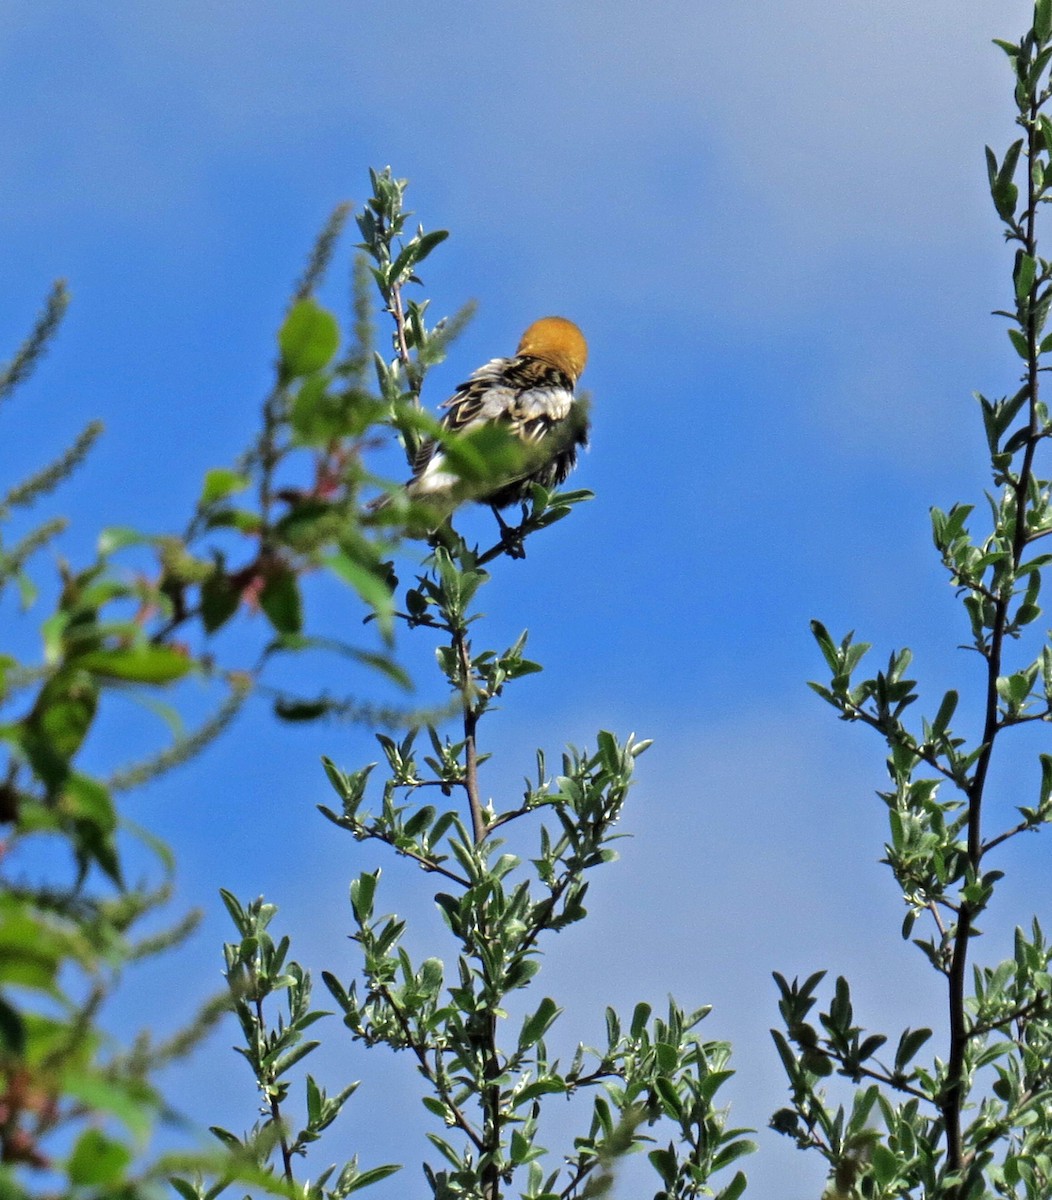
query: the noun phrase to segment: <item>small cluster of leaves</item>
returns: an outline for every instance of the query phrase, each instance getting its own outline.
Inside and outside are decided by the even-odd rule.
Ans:
[[[922,719],[920,733],[909,731],[901,715],[917,698],[915,681],[904,677],[912,658],[908,649],[892,653],[886,670],[855,684],[851,673],[869,648],[848,635],[837,645],[819,622],[812,623],[816,639],[832,671],[830,686],[810,685],[849,720],[861,720],[882,733],[889,746],[887,769],[895,788],[879,793],[888,807],[890,838],[884,849],[908,908],[902,936],[909,937],[918,918],[939,911],[935,937],[916,941],[942,973],[950,972],[958,929],[957,915],[964,904],[973,918],[985,908],[1002,871],[983,871],[969,853],[970,797],[975,785],[975,772],[984,754],[984,744],[970,749],[949,727],[959,699],[956,690],[948,691],[933,719]],[[981,842],[981,854],[1025,829],[1035,828],[1051,818],[1050,784],[1043,782],[1049,770],[1042,755],[1043,772],[1040,802],[1035,808],[1020,808],[1021,822]],[[947,780],[957,788],[957,796],[942,796],[941,787]],[[935,770],[941,778],[918,773],[924,766]]]
[[[933,1034],[929,1029],[904,1029],[889,1064],[876,1056],[889,1040],[855,1026],[849,984],[838,977],[829,1010],[819,1015],[820,1031],[808,1021],[824,971],[792,983],[775,974],[786,1033],[771,1031],[791,1085],[792,1106],[776,1112],[771,1125],[805,1148],[815,1148],[827,1159],[839,1191],[850,1196],[852,1186],[865,1180],[864,1196],[890,1200],[918,1188],[924,1195],[984,1195],[984,1173],[999,1195],[1015,1196],[1015,1186],[1025,1182],[1022,1195],[1034,1200],[1052,1183],[1052,1133],[1046,1118],[1052,1090],[1049,1056],[1052,1044],[1049,966],[1052,952],[1036,919],[1030,937],[1017,928],[1013,958],[995,966],[974,969],[974,992],[967,1005],[968,1032],[963,1071],[970,1087],[979,1072],[990,1068],[995,1078],[964,1129],[965,1143],[974,1149],[965,1170],[946,1171],[940,1140],[941,1119],[937,1115],[950,1082],[945,1063],[937,1060],[930,1069],[913,1061]],[[835,1073],[863,1086],[855,1092],[850,1114],[843,1104],[831,1108],[821,1084]],[[870,1123],[878,1114],[886,1132],[883,1137]],[[887,1093],[898,1093],[905,1098],[894,1102]]]
[[[0,1189],[6,1197],[34,1195],[29,1180],[41,1171],[62,1176],[70,1186],[108,1189],[131,1197],[151,1195],[164,1165],[143,1162],[143,1149],[154,1123],[167,1108],[153,1081],[158,1070],[189,1052],[217,1021],[226,1007],[209,1001],[192,1023],[167,1040],[156,1042],[143,1032],[128,1049],[102,1034],[97,1018],[121,981],[124,966],[162,953],[183,941],[197,925],[196,914],[148,937],[134,934],[135,925],[153,916],[171,900],[170,882],[151,890],[141,887],[110,897],[10,885],[0,894],[0,974],[6,994],[18,993],[19,1003],[3,1002],[4,1049],[0,1055]],[[39,1007],[26,996],[45,1000]]]
[[[556,1193],[557,1174],[542,1181],[539,1169],[531,1178],[530,1196],[574,1195],[578,1184],[597,1168],[608,1173],[620,1157],[655,1139],[639,1131],[663,1119],[671,1124],[675,1135],[664,1145],[651,1149],[646,1157],[662,1182],[655,1200],[678,1200],[701,1195],[714,1195],[716,1200],[735,1200],[745,1192],[746,1176],[739,1170],[728,1184],[713,1194],[707,1184],[713,1175],[756,1149],[755,1144],[741,1136],[747,1130],[727,1128],[727,1111],[713,1107],[716,1093],[731,1076],[729,1046],[722,1042],[703,1042],[692,1032],[710,1011],[706,1008],[685,1014],[670,998],[667,1017],[651,1019],[651,1006],[638,1003],[626,1033],[614,1009],[606,1009],[607,1045],[603,1051],[589,1051],[598,1062],[587,1075],[588,1081],[605,1075],[603,1090],[594,1096],[592,1121],[588,1136],[575,1139],[575,1154],[568,1159],[573,1188]],[[585,1067],[583,1049],[579,1048],[567,1077],[576,1089]],[[582,1194],[597,1194],[594,1184]]]
[[[452,738],[428,727],[429,752],[417,752],[418,731],[399,741],[381,734],[386,773],[377,810],[368,806],[377,763],[349,773],[326,761],[329,780],[341,801],[340,809],[320,808],[327,818],[360,841],[380,841],[444,883],[434,898],[453,939],[455,956],[450,970],[438,956],[415,962],[403,944],[406,919],[376,913],[380,869],[362,872],[350,886],[356,940],[362,950],[364,986],[322,975],[354,1038],[412,1054],[428,1087],[422,1103],[444,1128],[428,1135],[444,1161],[424,1168],[437,1200],[483,1196],[495,1200],[523,1174],[522,1194],[538,1200],[571,1200],[605,1191],[618,1158],[654,1141],[648,1130],[660,1122],[672,1127],[668,1144],[652,1150],[649,1161],[662,1182],[657,1196],[683,1198],[710,1195],[709,1178],[752,1149],[713,1101],[728,1076],[726,1044],[701,1041],[693,1031],[707,1010],[687,1015],[671,1002],[667,1020],[650,1020],[650,1007],[639,1005],[626,1032],[614,1012],[607,1012],[608,1046],[599,1050],[580,1045],[566,1066],[551,1057],[546,1040],[562,1009],[546,996],[502,1037],[509,995],[534,984],[545,939],[584,918],[589,872],[617,858],[612,844],[638,756],[650,744],[601,732],[594,751],[564,753],[561,774],[550,778],[542,753],[519,801],[503,806],[481,796],[478,772],[486,759],[477,744],[478,725],[508,684],[541,669],[524,655],[526,634],[504,651],[474,650],[468,637],[479,617],[473,605],[488,576],[480,560],[514,552],[504,541],[482,556],[448,527],[436,541],[429,567],[407,592],[403,620],[441,635],[436,661],[459,708],[463,735]],[[551,1154],[539,1141],[546,1097],[568,1097],[585,1089],[594,1090],[591,1125],[561,1166],[545,1165]],[[552,818],[539,827],[537,849],[528,862],[508,848],[504,832],[538,813]],[[534,502],[539,529],[579,499],[538,493]],[[732,1200],[745,1189],[741,1173],[719,1195]],[[430,789],[455,801],[440,805],[419,802]]]
[[[875,1058],[886,1039],[855,1027],[847,981],[839,979],[821,1033],[805,1020],[823,972],[801,984],[778,978],[786,1034],[774,1034],[790,1082],[792,1106],[774,1115],[775,1127],[828,1158],[836,1196],[891,1197],[914,1193],[965,1200],[996,1194],[1033,1200],[1048,1194],[1052,1124],[1046,1063],[1049,1022],[1048,951],[1036,921],[1030,939],[1017,930],[1014,956],[993,967],[969,967],[969,954],[1003,871],[988,867],[987,857],[996,847],[1052,821],[1052,756],[1040,754],[1035,801],[1018,806],[1019,821],[988,834],[981,820],[991,763],[1006,731],[1026,723],[1052,721],[1052,644],[1046,636],[1028,652],[1022,643],[1042,614],[1041,587],[1052,556],[1033,548],[1052,531],[1052,477],[1040,469],[1039,454],[1052,429],[1038,386],[1052,339],[1045,329],[1052,298],[1052,264],[1038,253],[1037,217],[1052,188],[1052,123],[1044,110],[1052,96],[1052,0],[1037,0],[1031,29],[1017,42],[997,42],[1012,62],[1020,136],[1001,157],[987,149],[990,192],[1008,242],[1015,243],[1012,308],[1000,312],[1024,369],[1018,390],[996,401],[979,396],[995,492],[987,496],[988,532],[976,536],[970,528],[974,505],[931,510],[934,544],[965,611],[971,649],[982,664],[979,736],[967,737],[954,728],[961,690],[947,690],[934,715],[911,723],[907,710],[919,699],[907,649],[891,653],[886,670],[858,678],[868,646],[849,635],[837,642],[818,621],[811,626],[831,675],[828,683],[810,685],[845,718],[876,730],[887,744],[889,838],[885,853],[907,907],[902,936],[910,938],[919,919],[930,922],[930,934],[912,939],[945,981],[949,1032],[948,1052],[927,1068],[912,1064],[929,1031],[904,1030],[891,1066]],[[830,1106],[819,1083],[835,1072],[858,1085],[851,1109]],[[879,1117],[884,1133],[869,1125]]]
[[[838,1194],[854,1195],[853,1188],[865,1180],[865,1196],[880,1200],[903,1196],[910,1187],[921,1186],[938,1195],[940,1160],[937,1120],[919,1107],[920,1101],[933,1099],[945,1082],[938,1070],[931,1074],[913,1061],[932,1034],[930,1029],[905,1030],[899,1038],[891,1065],[875,1057],[889,1039],[880,1034],[868,1034],[855,1023],[848,981],[838,977],[828,1013],[820,1013],[821,1032],[808,1019],[825,972],[817,972],[802,983],[774,974],[780,993],[779,1009],[787,1032],[771,1031],[790,1084],[792,1106],[774,1113],[772,1127],[795,1140],[800,1148],[817,1149],[828,1162]],[[831,1108],[821,1083],[835,1073],[863,1086],[856,1090],[849,1112],[842,1103]],[[887,1132],[885,1138],[870,1124],[876,1112],[881,1116]],[[881,1088],[906,1094],[905,1102],[893,1103]]]
[[[238,933],[238,940],[225,945],[226,979],[233,1008],[241,1028],[244,1043],[236,1048],[251,1067],[260,1098],[260,1117],[243,1137],[215,1125],[210,1128],[228,1155],[213,1182],[199,1169],[193,1177],[172,1176],[171,1183],[185,1200],[214,1200],[233,1183],[252,1182],[269,1192],[302,1200],[340,1200],[398,1171],[397,1164],[360,1170],[356,1156],[338,1168],[331,1164],[309,1183],[296,1180],[295,1163],[335,1120],[359,1084],[351,1083],[330,1097],[309,1073],[304,1077],[303,1126],[294,1130],[288,1123],[290,1072],[320,1044],[305,1037],[305,1031],[329,1013],[311,1009],[311,977],[297,962],[287,960],[291,942],[284,936],[276,943],[267,930],[277,909],[260,898],[245,906],[226,890],[220,894]],[[266,1021],[266,1005],[279,993],[285,993],[288,1011],[271,1026]]]
[[[406,228],[413,214],[403,206],[408,180],[395,178],[389,167],[381,171],[370,170],[372,195],[356,219],[362,241],[359,245],[371,261],[369,269],[388,313],[394,319],[391,337],[393,359],[375,355],[374,362],[381,393],[394,425],[403,436],[408,459],[411,463],[420,444],[421,429],[413,425],[414,410],[419,406],[420,394],[427,370],[444,359],[446,347],[470,319],[474,305],[467,305],[451,319],[443,319],[429,329],[425,317],[430,302],[407,297],[404,293],[407,285],[422,283],[416,273],[418,266],[449,234],[444,229],[427,232],[418,224],[415,234],[406,237]]]

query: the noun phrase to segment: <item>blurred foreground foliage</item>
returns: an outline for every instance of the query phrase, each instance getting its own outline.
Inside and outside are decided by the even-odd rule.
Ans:
[[[313,297],[350,211],[341,205],[323,230],[278,330],[273,388],[262,404],[259,429],[236,462],[208,470],[182,533],[155,534],[128,526],[102,531],[94,560],[77,568],[52,553],[67,520],[36,514],[85,460],[102,427],[92,421],[57,459],[10,486],[0,500],[0,592],[7,607],[0,663],[0,1006],[0,1194],[18,1196],[43,1186],[57,1194],[153,1194],[180,1159],[151,1159],[143,1152],[155,1122],[169,1113],[154,1080],[162,1066],[188,1053],[231,1005],[226,994],[205,1000],[191,1025],[159,1042],[145,1032],[118,1044],[104,1033],[100,1017],[130,964],[177,946],[198,924],[194,912],[159,923],[171,894],[174,865],[168,847],[121,817],[118,795],[186,762],[224,731],[253,692],[269,698],[279,719],[303,721],[327,716],[405,724],[412,710],[375,707],[352,695],[312,694],[306,652],[328,654],[352,664],[351,684],[381,679],[407,692],[411,681],[394,658],[390,555],[399,529],[361,519],[360,491],[375,485],[362,460],[398,407],[415,407],[415,397],[392,394],[391,371],[372,345],[370,276],[363,257],[355,267],[352,326],[347,330]],[[101,776],[84,768],[93,732],[111,703],[130,699],[164,715],[173,732],[169,743]],[[20,348],[0,371],[0,404],[10,401],[40,363],[59,327],[69,296],[59,282]],[[302,600],[304,578],[322,572],[354,598],[349,626],[373,616],[364,645],[317,626]],[[214,698],[212,713],[189,729],[180,715],[180,686],[192,681]],[[409,353],[436,362],[450,334],[427,330],[415,313]],[[192,1160],[229,1178],[259,1179],[260,1171],[221,1152]],[[278,691],[268,683],[268,665],[292,656],[305,692]],[[214,635],[250,617],[234,655],[258,639],[247,659],[236,660]],[[132,843],[155,864],[152,882],[132,882],[126,867]],[[405,239],[423,257],[428,239]]]

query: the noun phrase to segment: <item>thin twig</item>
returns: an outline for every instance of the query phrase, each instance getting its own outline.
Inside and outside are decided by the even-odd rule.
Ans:
[[[1023,821],[1015,826],[988,840],[983,843],[983,855],[992,849],[1013,837],[1023,832],[1032,831],[1036,831],[1037,827],[1035,824],[1029,821]]]
[[[421,1072],[438,1094],[440,1099],[448,1108],[456,1124],[470,1139],[477,1150],[481,1152],[485,1149],[482,1138],[464,1115],[450,1095],[429,1062],[425,1052],[415,1038],[404,1012],[387,987],[380,983],[376,989],[393,1012],[406,1040],[406,1045],[414,1054],[419,1064]]]
[[[276,1093],[270,1092],[268,1087],[269,1111],[278,1133],[283,1163],[283,1172],[288,1183],[293,1185],[295,1181],[292,1165],[292,1154],[286,1137],[279,1104]],[[255,1004],[258,1027],[262,1034],[265,1029],[265,1023],[262,998],[257,996]]]
[[[430,873],[436,873],[466,889],[470,887],[471,883],[468,879],[445,867],[435,860],[422,855],[411,849],[398,845],[394,838],[382,831],[378,825],[369,826],[356,822],[356,826],[364,835],[389,845],[399,854],[414,860],[426,871]]]
[[[948,1014],[950,1029],[950,1045],[947,1063],[947,1083],[940,1106],[946,1141],[946,1167],[949,1172],[961,1171],[963,1164],[961,1118],[964,1101],[965,1055],[970,1036],[967,1026],[965,1001],[968,955],[973,929],[972,905],[962,902],[957,925],[949,975]],[[968,860],[971,870],[978,874],[984,850],[981,820],[985,786],[1000,725],[997,683],[1000,676],[1012,592],[1003,590],[995,602],[987,660],[985,711],[982,747],[968,791]],[[1039,343],[1037,282],[1035,278],[1027,298],[1025,334],[1027,349],[1028,429],[1020,472],[1014,484],[1015,506],[1009,577],[1013,582],[1027,541],[1026,514],[1035,453],[1041,430],[1039,419]],[[1027,202],[1024,236],[1020,238],[1027,254],[1037,260],[1036,224],[1038,201],[1034,171],[1027,169]],[[1026,164],[1032,164],[1038,152],[1038,117],[1040,102],[1032,98],[1024,122],[1026,130]]]
[[[941,937],[945,940],[946,934],[946,928],[942,920],[936,901],[930,900],[928,903],[928,908],[933,918],[934,922]],[[956,908],[951,905],[948,906],[956,913]]]
[[[897,745],[916,755],[919,760],[929,766],[958,787],[963,792],[967,791],[953,769],[942,765],[934,749],[930,750],[902,729],[900,737],[893,737],[882,720],[861,707],[845,699],[834,697],[837,706],[848,718],[858,720],[879,732],[887,738],[890,744]]]
[[[600,1163],[598,1156],[596,1155],[586,1163],[579,1163],[573,1177],[560,1194],[560,1200],[568,1200],[575,1190]]]
[[[542,805],[535,805],[530,806],[524,805],[517,809],[505,812],[493,818],[488,824],[488,831],[491,833],[501,826],[538,810]]]
[[[472,699],[473,683],[473,671],[470,656],[470,648],[464,630],[459,627],[455,630],[453,639],[459,662],[463,700],[463,722],[465,745],[465,771],[464,786],[468,799],[474,840],[477,845],[485,839],[488,829],[480,796],[478,778],[477,731],[478,715]]]
[[[902,1093],[907,1094],[928,1103],[932,1102],[931,1095],[904,1082],[897,1080],[893,1074],[888,1072],[878,1072],[860,1065],[853,1065],[850,1069],[843,1072],[851,1077],[858,1075],[880,1082]],[[844,1060],[831,1051],[830,1056],[842,1064]]]
[[[398,358],[406,372],[415,403],[419,406],[419,393],[418,388],[413,387],[412,369],[413,365],[407,342],[405,326],[405,316],[401,293],[401,285],[396,282],[391,285],[389,310],[395,322],[395,335]]]
[[[993,1021],[980,1024],[973,1026],[969,1034],[970,1038],[977,1038],[1001,1028],[1017,1020],[1047,1008],[1047,996],[1043,993],[1039,992],[1033,1000],[1006,1016]]]

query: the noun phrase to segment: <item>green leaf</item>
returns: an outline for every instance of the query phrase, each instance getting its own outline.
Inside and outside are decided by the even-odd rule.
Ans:
[[[565,1095],[568,1089],[566,1082],[557,1077],[546,1077],[534,1081],[515,1093],[515,1107],[519,1107],[540,1095],[555,1094]]]
[[[119,1119],[136,1138],[144,1139],[152,1128],[152,1117],[158,1106],[156,1094],[142,1082],[131,1079],[108,1079],[99,1074],[68,1072],[63,1076],[63,1092],[97,1113],[108,1113]]]
[[[463,1163],[460,1156],[454,1148],[446,1141],[434,1133],[429,1132],[425,1135],[439,1151],[453,1166],[458,1171],[463,1169]]]
[[[998,170],[997,160],[993,150],[988,144],[985,148],[985,154],[989,183],[992,189],[996,181]]]
[[[152,684],[166,684],[183,677],[194,667],[194,660],[172,646],[144,644],[125,649],[98,650],[79,657],[76,661],[78,666],[96,676],[128,682]]]
[[[237,610],[241,600],[242,590],[219,565],[203,582],[200,589],[202,622],[207,633],[212,634],[224,625]]]
[[[228,468],[217,468],[207,470],[200,499],[200,505],[206,506],[218,500],[244,490],[249,486],[251,481],[247,476]]]
[[[666,1073],[674,1071],[678,1063],[678,1054],[675,1046],[667,1042],[656,1042],[654,1048],[655,1056],[659,1070]]]
[[[380,873],[378,868],[375,872],[362,872],[356,880],[352,882],[350,891],[352,908],[356,919],[360,925],[365,925],[372,916],[374,899]]]
[[[615,777],[619,774],[621,766],[619,750],[616,739],[609,731],[601,730],[597,735],[597,746],[604,770]]]
[[[260,606],[276,632],[283,634],[293,634],[301,632],[303,618],[302,603],[297,577],[294,571],[282,564],[280,567],[271,571],[259,595]]]
[[[1031,256],[1020,250],[1016,256],[1014,272],[1014,280],[1017,303],[1023,304],[1028,300],[1036,275],[1036,260]]]
[[[71,1184],[86,1186],[104,1186],[118,1184],[132,1158],[132,1152],[127,1146],[108,1137],[96,1129],[88,1129],[81,1134],[67,1163],[67,1170]]]
[[[325,563],[333,572],[356,590],[361,598],[372,608],[385,635],[389,635],[393,628],[394,601],[386,576],[382,576],[374,569],[341,551],[326,558]]]
[[[279,1077],[287,1072],[293,1066],[309,1054],[321,1044],[317,1041],[302,1041],[284,1054],[264,1057],[264,1062],[271,1070],[275,1078]]]
[[[959,697],[955,690],[948,690],[945,695],[932,725],[933,736],[940,737],[945,733],[957,707]]]
[[[105,557],[120,549],[133,545],[150,544],[154,539],[133,528],[127,527],[108,527],[100,533],[97,545],[99,554]]]
[[[207,528],[234,528],[244,533],[251,534],[257,533],[262,527],[262,521],[259,514],[245,509],[237,509],[223,508],[209,513],[205,523]]]
[[[20,732],[20,739],[34,769],[50,790],[60,787],[68,774],[69,762],[82,744],[94,720],[98,702],[98,687],[87,673],[78,670],[60,672],[45,684]]]
[[[1001,676],[996,681],[996,689],[998,694],[1012,710],[1024,704],[1030,693],[1032,681],[1026,672],[1017,672],[1007,676]]]
[[[895,1071],[904,1071],[923,1045],[932,1035],[932,1030],[924,1028],[915,1030],[907,1028],[901,1035],[895,1058]]]
[[[235,1152],[242,1151],[244,1148],[240,1139],[236,1137],[233,1133],[219,1126],[209,1126],[209,1131],[221,1142],[231,1150]]]
[[[392,281],[398,281],[410,274],[416,264],[422,261],[439,244],[449,236],[447,231],[437,230],[430,233],[417,236],[406,245],[391,265],[388,278]]]
[[[544,997],[535,1013],[524,1021],[518,1040],[518,1048],[520,1052],[525,1050],[537,1043],[546,1033],[562,1011],[550,997]]]
[[[1039,755],[1041,767],[1041,777],[1040,796],[1042,806],[1047,805],[1052,794],[1052,756],[1044,753]]]
[[[519,1130],[513,1128],[509,1150],[509,1158],[512,1163],[518,1165],[543,1152],[539,1147],[534,1148],[532,1140],[527,1137]]]
[[[1018,199],[1018,188],[1011,182],[1022,146],[1022,141],[1018,140],[1010,147],[1000,168],[992,150],[988,145],[985,149],[990,190],[998,214],[1007,224],[1014,224],[1016,203]]]
[[[1026,336],[1018,328],[1008,327],[1007,333],[1017,353],[1022,359],[1027,360],[1029,353],[1029,348]]]
[[[1004,199],[1011,195],[1013,199],[1013,207],[1007,219],[1014,217],[1014,201],[1018,194],[1018,190],[1012,182],[1023,146],[1023,139],[1018,139],[1009,146],[996,177],[994,187],[996,203],[998,192]]]
[[[747,1186],[747,1178],[743,1172],[739,1171],[729,1185],[717,1194],[715,1200],[738,1200],[744,1193]]]
[[[836,673],[840,671],[840,662],[836,646],[826,627],[819,620],[814,619],[810,620],[810,628],[813,635],[831,672]]]
[[[1018,202],[1018,187],[1012,182],[999,182],[994,189],[992,195],[998,215],[1007,223],[1014,223],[1016,206]]]
[[[366,394],[352,390],[336,392],[330,390],[334,379],[326,372],[313,375],[301,384],[291,404],[290,419],[297,441],[305,445],[323,445],[342,435],[363,432],[370,420],[378,420],[385,408]]]
[[[115,841],[116,817],[109,794],[101,784],[84,776],[74,775],[67,780],[63,800],[63,807],[71,811],[75,821],[72,838],[78,860],[84,868],[95,862],[105,874],[123,889],[120,862]]]
[[[1052,122],[1046,114],[1042,113],[1038,115],[1038,122],[1045,150],[1052,153]]]
[[[9,1004],[4,998],[0,995],[0,1054],[7,1056],[22,1057],[25,1051],[26,1039],[25,1025],[18,1011]]]
[[[222,887],[218,889],[221,899],[238,931],[242,936],[246,936],[249,930],[251,922],[245,908],[234,894],[227,889]]]
[[[417,240],[416,262],[422,262],[435,247],[445,241],[449,235],[447,230],[436,230],[420,236]]]
[[[387,1164],[369,1169],[356,1176],[346,1189],[347,1194],[369,1186],[386,1178],[402,1169],[401,1164]]]
[[[289,312],[278,334],[278,342],[285,374],[294,378],[308,375],[326,366],[334,356],[339,344],[339,325],[333,314],[309,298],[297,302]]]
[[[713,1160],[713,1170],[721,1170],[743,1156],[755,1153],[758,1148],[755,1142],[747,1139],[740,1139],[730,1143],[720,1150]]]
[[[116,812],[110,792],[104,785],[86,775],[76,773],[71,775],[67,781],[63,798],[63,810],[78,820],[88,822],[107,834],[113,832],[117,826]]]
[[[68,940],[25,909],[23,904],[12,899],[0,908],[0,981],[46,990],[51,989],[61,964],[69,955],[70,948]],[[21,1025],[21,1020],[10,1006],[5,1004],[6,1014],[4,1022],[5,1032],[17,1038],[19,1035],[12,1022]]]
[[[274,701],[273,710],[277,719],[292,723],[307,722],[314,721],[333,712],[334,705],[332,701],[324,699],[316,700],[304,700],[279,697]]]
[[[670,1189],[675,1181],[677,1170],[677,1161],[674,1152],[668,1149],[656,1149],[649,1152],[647,1156],[649,1161],[660,1177],[666,1189]]]
[[[879,1184],[884,1185],[890,1184],[898,1177],[899,1169],[899,1161],[895,1153],[883,1144],[878,1143],[873,1147],[871,1157],[871,1167],[874,1177]]]

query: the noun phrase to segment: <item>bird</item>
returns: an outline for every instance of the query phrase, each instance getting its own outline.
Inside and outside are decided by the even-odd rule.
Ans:
[[[445,432],[467,434],[491,425],[505,428],[523,447],[511,475],[477,484],[463,478],[452,466],[442,442],[431,438],[422,444],[412,460],[412,477],[403,488],[405,497],[444,517],[467,498],[491,506],[495,511],[529,499],[534,483],[549,489],[562,484],[576,464],[578,446],[587,446],[588,422],[585,403],[573,393],[586,364],[589,348],[577,324],[561,316],[547,316],[533,322],[522,335],[514,356],[493,359],[474,371],[440,407],[446,411],[440,423]],[[375,503],[374,511],[386,506],[389,496]]]

